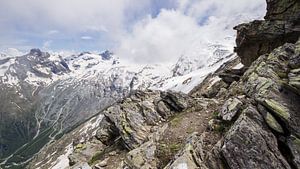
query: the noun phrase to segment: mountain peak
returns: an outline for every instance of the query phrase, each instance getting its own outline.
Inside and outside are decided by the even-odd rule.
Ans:
[[[110,60],[112,57],[113,53],[108,50],[105,51],[101,53],[100,52],[100,56],[101,56],[103,60]]]
[[[37,48],[32,48],[34,49],[31,49],[29,54],[32,55],[41,56],[42,55],[42,51],[41,50]]]

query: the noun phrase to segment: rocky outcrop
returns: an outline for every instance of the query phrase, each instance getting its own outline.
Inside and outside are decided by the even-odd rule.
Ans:
[[[264,120],[260,113],[253,107],[247,107],[243,113],[231,128],[226,135],[223,147],[222,148],[222,153],[227,163],[230,168],[261,168],[265,169],[282,168],[291,168],[287,162],[281,154],[277,147],[278,147],[277,143],[276,138],[267,127],[264,122]]]
[[[298,126],[300,107],[299,109],[300,97],[297,93],[298,89],[290,84],[289,81],[291,72],[297,72],[298,66],[290,67],[290,63],[300,57],[299,52],[300,40],[294,44],[286,44],[272,51],[271,53],[260,56],[248,69],[238,82],[233,82],[226,90],[222,97],[227,100],[219,108],[220,112],[209,121],[209,129],[207,133],[221,132],[223,136],[218,142],[211,142],[207,143],[203,142],[203,134],[199,136],[194,135],[192,141],[188,142],[184,148],[175,156],[174,160],[169,163],[168,167],[175,168],[183,165],[188,168],[211,168],[215,169],[230,168],[238,169],[247,168],[299,168],[299,130]]]
[[[158,168],[159,166],[158,159],[156,155],[157,150],[159,146],[158,141],[162,138],[160,138],[166,130],[168,126],[164,125],[155,132],[149,135],[149,140],[146,142],[142,144],[137,148],[132,150],[127,153],[125,158],[121,163],[119,167],[120,168],[127,168],[125,167],[132,168],[146,169],[151,168]]]
[[[265,18],[267,20],[274,20],[293,21],[297,21],[298,18],[299,20],[299,11],[300,5],[299,1],[295,0],[285,0],[281,1],[275,0],[267,0],[267,12]]]
[[[132,149],[136,148],[143,143],[149,140],[147,136],[155,130],[155,126],[157,126],[164,121],[170,116],[187,108],[188,104],[188,97],[183,94],[175,93],[170,91],[166,92],[152,91],[137,91],[129,97],[124,100],[120,103],[107,109],[104,113],[106,117],[110,119],[110,120],[116,128],[125,144],[128,149]]]
[[[229,87],[225,88],[226,92],[222,94],[222,98],[226,98],[224,105],[219,108],[220,111],[218,116],[209,121],[210,128],[209,129],[213,131],[224,132],[224,138],[216,143],[211,144],[212,148],[205,150],[208,144],[203,144],[203,136],[193,136],[193,144],[189,147],[191,151],[186,151],[184,147],[169,165],[172,169],[181,165],[203,168],[299,168],[299,149],[298,144],[299,138],[297,133],[299,130],[295,121],[299,121],[299,100],[298,89],[289,83],[291,76],[297,81],[297,70],[300,66],[291,66],[290,63],[295,63],[299,58],[299,41],[295,44],[286,44],[276,49],[269,54],[263,55],[253,62],[247,71],[238,82],[233,82]],[[202,90],[209,85],[202,85],[200,89]],[[233,124],[230,122],[235,120],[234,116],[239,116]],[[242,111],[241,116],[236,112]],[[206,154],[200,157],[199,154]],[[238,100],[241,98],[242,102]],[[204,165],[200,167],[199,164]]]
[[[290,59],[295,55],[299,57],[300,52],[299,50],[300,40],[295,45],[291,44],[286,44],[283,46],[274,50],[273,52],[268,55],[265,55],[258,59],[249,69],[245,74],[246,75],[244,79],[246,81],[245,86],[245,91],[248,96],[254,98],[258,103],[262,105],[271,113],[282,122],[285,127],[291,132],[299,137],[300,130],[298,121],[300,120],[298,113],[300,109],[299,102],[300,104],[300,97],[288,88],[295,88],[288,83],[289,79],[288,74],[295,69],[290,68],[288,64]]]
[[[198,133],[193,133],[187,140],[185,145],[183,149],[176,155],[177,157],[174,161],[168,164],[165,168],[166,169],[185,168],[191,168],[191,169],[195,168],[208,169],[208,168],[204,163],[204,156],[205,156],[202,148],[203,144],[202,139],[197,136]]]
[[[220,115],[222,119],[223,120],[227,121],[231,121],[237,114],[241,108],[242,104],[243,104],[239,99],[235,98],[232,98],[228,99],[222,107],[220,113],[221,111]]]
[[[236,46],[235,50],[241,58],[244,65],[249,66],[256,59],[260,56],[267,53],[271,52],[275,48],[280,46],[287,42],[291,43],[295,43],[298,39],[300,34],[300,12],[299,14],[300,6],[300,2],[297,0],[267,0],[267,14],[264,21],[261,20],[239,25],[234,28],[237,32]]]

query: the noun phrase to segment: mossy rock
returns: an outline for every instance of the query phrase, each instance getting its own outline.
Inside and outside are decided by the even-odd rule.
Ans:
[[[92,156],[92,157],[88,162],[89,165],[93,165],[94,164],[104,156],[105,151],[100,151],[96,153]]]
[[[295,136],[293,142],[299,149],[300,151],[300,139],[296,138]]]
[[[273,112],[281,118],[285,120],[289,120],[290,118],[290,114],[287,108],[282,105],[276,101],[272,99],[267,99],[264,101],[264,105]]]
[[[74,149],[75,149],[75,152],[79,152],[85,149],[86,147],[86,145],[84,144],[79,143],[81,144],[77,144]]]
[[[278,132],[278,133],[282,133],[283,134],[284,132],[282,127],[272,115],[268,112],[265,117],[265,120],[269,127]]]
[[[169,162],[175,155],[181,149],[183,145],[179,143],[167,143],[169,144],[159,143],[157,149],[156,154],[160,162],[160,166],[166,166]]]

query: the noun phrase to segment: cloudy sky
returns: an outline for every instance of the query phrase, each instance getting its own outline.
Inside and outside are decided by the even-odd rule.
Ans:
[[[130,57],[136,60],[147,60],[152,61],[151,57],[163,61],[183,51],[191,43],[196,40],[220,40],[227,36],[235,34],[231,27],[243,21],[249,21],[254,18],[260,19],[264,16],[266,7],[265,0],[0,0],[0,51],[9,48],[17,48],[21,50],[28,50],[31,48],[40,48],[44,50],[55,51],[101,51],[105,49],[110,49],[124,57]]]

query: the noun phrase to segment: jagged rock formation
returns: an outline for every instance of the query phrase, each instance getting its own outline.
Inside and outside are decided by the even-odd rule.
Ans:
[[[300,59],[300,40],[295,44],[286,44],[276,49],[269,54],[260,56],[248,69],[238,82],[232,82],[224,94],[220,89],[217,98],[226,100],[221,110],[235,110],[242,109],[237,118],[232,118],[228,124],[228,118],[224,118],[224,112],[219,112],[220,117],[216,116],[210,122],[211,129],[218,131],[222,128],[222,137],[219,141],[208,144],[203,142],[204,139],[210,139],[210,135],[207,132],[198,137],[193,136],[193,141],[187,143],[186,145],[190,151],[182,150],[168,166],[172,168],[183,166],[190,168],[299,168],[299,130],[297,121],[299,121],[300,101],[299,88],[290,83],[290,77],[294,78],[299,76],[298,71],[299,67],[291,67],[290,63]],[[243,106],[237,106],[239,102],[243,102]],[[207,85],[201,85],[200,88],[207,88]],[[234,104],[233,100],[237,100]]]
[[[41,152],[31,164],[29,168],[39,167],[42,168],[55,168],[61,165],[60,160],[54,162],[55,158],[60,159],[60,157],[68,157],[69,164],[74,168],[87,165],[98,167],[105,164],[106,168],[122,168],[126,167],[133,168],[158,168],[166,164],[181,147],[185,140],[192,131],[199,130],[200,132],[204,131],[208,127],[203,121],[207,120],[209,115],[214,109],[199,114],[195,113],[206,109],[211,106],[216,108],[219,103],[214,100],[189,97],[188,95],[169,91],[165,92],[148,90],[146,91],[136,91],[127,98],[110,107],[97,117],[65,136],[56,143],[44,148]],[[49,154],[57,154],[57,151],[62,154],[54,157],[49,156]],[[71,153],[67,154],[69,145],[72,148]],[[61,152],[62,147],[67,150]],[[181,121],[182,117],[186,120]],[[165,156],[166,153],[170,156]]]
[[[287,42],[294,43],[298,40],[300,32],[300,12],[299,14],[300,2],[297,0],[287,0],[283,1],[275,0],[267,0],[267,13],[264,21],[259,20],[239,25],[233,28],[237,30],[237,37],[236,42],[237,46],[235,50],[242,60],[242,63],[248,66],[256,59],[261,55],[271,52],[275,48],[280,46]]]

